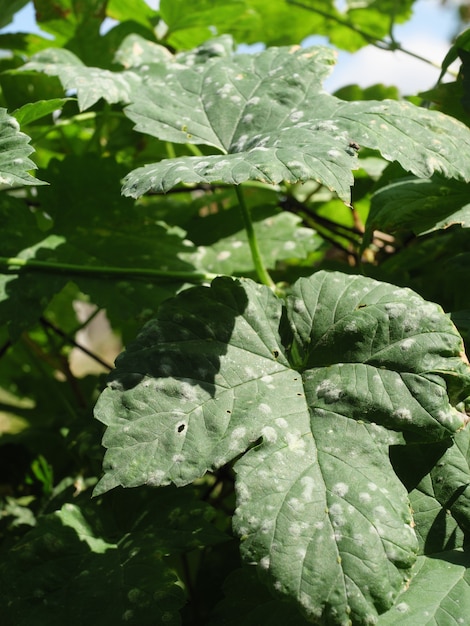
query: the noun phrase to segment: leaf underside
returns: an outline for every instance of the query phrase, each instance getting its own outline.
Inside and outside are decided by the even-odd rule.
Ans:
[[[462,341],[452,323],[438,306],[427,302],[408,289],[401,289],[363,277],[320,272],[297,282],[285,303],[265,287],[248,280],[216,279],[210,288],[194,288],[163,304],[156,319],[148,323],[134,344],[119,358],[109,386],[98,402],[95,416],[106,425],[104,475],[95,492],[99,494],[118,486],[188,484],[208,471],[235,460],[237,504],[233,522],[246,562],[256,563],[261,575],[275,591],[294,598],[307,616],[340,625],[350,618],[364,624],[390,608],[410,574],[418,549],[406,490],[389,463],[389,445],[410,442],[446,440],[464,425],[465,417],[451,406],[469,393],[470,370],[462,358]]]

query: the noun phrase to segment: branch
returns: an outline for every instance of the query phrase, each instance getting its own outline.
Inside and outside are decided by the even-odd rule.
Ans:
[[[19,273],[26,270],[36,271],[40,271],[48,273],[61,273],[104,277],[109,276],[116,276],[140,278],[144,278],[148,280],[158,282],[164,280],[181,280],[193,283],[205,282],[212,280],[219,275],[207,272],[196,272],[173,270],[163,270],[144,268],[133,268],[101,266],[95,267],[56,262],[44,261],[33,259],[25,259],[16,257],[0,257],[0,272],[2,268],[8,273]]]

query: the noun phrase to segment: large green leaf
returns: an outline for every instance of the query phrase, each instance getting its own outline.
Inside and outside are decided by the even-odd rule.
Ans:
[[[455,626],[466,624],[470,610],[470,559],[468,553],[456,550],[442,553],[433,558],[423,556],[419,557],[414,569],[412,582],[409,589],[402,595],[394,608],[379,619],[378,626],[440,626],[444,625]]]
[[[76,92],[80,110],[84,110],[90,107],[102,98],[111,103],[122,102],[126,103],[131,101],[131,94],[140,78],[131,72],[112,72],[108,70],[95,67],[88,67],[73,53],[67,49],[51,48],[35,54],[30,61],[21,67],[21,71],[39,71],[51,76],[58,76],[64,88]]]
[[[405,581],[418,549],[405,489],[390,465],[387,448],[392,442],[445,440],[465,424],[466,416],[451,407],[470,390],[470,369],[464,359],[462,341],[452,323],[437,305],[426,302],[413,292],[358,276],[321,272],[295,283],[286,305],[267,288],[246,280],[216,279],[210,288],[193,288],[162,305],[156,319],[148,324],[137,339],[118,360],[110,385],[98,402],[95,416],[108,426],[103,442],[107,449],[104,462],[105,474],[95,491],[99,494],[116,486],[187,484],[210,470],[236,459],[237,508],[234,519],[245,559],[256,564],[275,590],[295,598],[307,615],[341,625],[349,615],[360,624],[389,608]]]
[[[30,138],[20,131],[19,125],[16,119],[8,114],[5,108],[0,108],[0,188],[35,184],[39,185],[44,183],[31,176],[28,172],[28,170],[36,169],[36,165],[27,157],[35,150],[29,145]]]
[[[334,191],[347,203],[353,181],[351,171],[357,166],[356,151],[360,145],[379,150],[386,159],[398,161],[404,168],[421,177],[429,177],[435,170],[449,177],[470,179],[470,167],[462,167],[470,153],[470,131],[457,121],[440,113],[419,108],[409,103],[391,100],[356,102],[344,102],[322,91],[322,81],[330,71],[334,58],[330,49],[314,47],[305,49],[271,48],[258,54],[213,58],[202,64],[193,57],[181,63],[177,55],[164,72],[161,65],[147,72],[146,81],[133,91],[132,102],[124,111],[136,124],[136,129],[167,141],[208,145],[217,148],[222,154],[164,160],[133,171],[126,177],[124,194],[138,197],[149,191],[166,191],[180,183],[211,183],[217,181],[236,184],[252,179],[270,183],[316,180]]]
[[[411,231],[418,235],[447,228],[453,225],[470,226],[470,205],[468,201],[469,185],[460,181],[456,181],[451,184],[439,176],[431,180],[402,180],[383,187],[372,196],[371,207],[367,222],[368,237],[370,238],[373,230],[377,229],[387,232],[395,233]]]

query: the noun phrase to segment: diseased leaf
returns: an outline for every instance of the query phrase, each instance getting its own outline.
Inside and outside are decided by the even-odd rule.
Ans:
[[[94,67],[88,67],[73,53],[67,49],[51,48],[35,54],[28,63],[21,67],[21,71],[39,71],[51,76],[58,76],[65,90],[76,91],[80,111],[88,109],[101,98],[110,103],[116,103],[121,102],[126,103],[131,101],[131,94],[139,81],[139,77],[132,72],[112,72],[108,70]]]
[[[362,146],[379,150],[385,159],[399,162],[403,168],[421,177],[429,177],[433,172],[470,181],[470,168],[461,167],[463,153],[470,160],[470,131],[459,122],[438,112],[419,108],[409,103],[392,100],[355,102],[345,102],[323,92],[322,83],[335,60],[329,48],[313,47],[309,48],[271,48],[257,54],[209,59],[204,65],[176,56],[173,62],[148,72],[145,83],[139,86],[125,112],[136,124],[136,129],[166,141],[203,144],[217,148],[222,155],[169,159],[134,170],[126,177],[123,192],[136,198],[151,190],[165,192],[180,183],[212,183],[218,181],[236,185],[251,180],[273,183],[315,180],[337,193],[347,203],[353,181],[351,171],[357,167],[356,151]]]
[[[285,306],[269,289],[247,280],[216,279],[210,288],[192,288],[162,305],[155,320],[148,323],[135,343],[119,358],[108,389],[100,396],[95,416],[108,426],[102,443],[108,448],[104,462],[105,473],[95,493],[122,486],[185,484],[239,457],[235,464],[237,497],[234,526],[241,539],[244,559],[256,563],[272,589],[295,599],[308,617],[340,624],[349,618],[362,624],[388,609],[406,581],[418,550],[406,490],[391,467],[387,451],[390,444],[447,439],[465,423],[466,417],[451,406],[470,393],[470,369],[462,357],[462,341],[451,321],[438,306],[427,302],[412,292],[359,276],[320,272],[295,284]]]
[[[205,231],[210,238],[206,245],[200,245],[194,255],[188,255],[188,260],[193,258],[195,265],[213,273],[226,275],[246,273],[254,270],[248,242],[238,207],[227,210],[207,217],[197,223],[197,228],[190,235],[190,240],[195,235],[201,236]],[[285,212],[278,213],[269,207],[260,207],[252,212],[254,227],[262,256],[267,268],[275,268],[278,261],[293,258],[305,258],[307,254],[321,247],[323,243],[313,230],[302,227],[300,218]],[[231,234],[226,233],[228,229],[232,230]]]
[[[10,116],[4,108],[0,108],[0,188],[27,185],[40,185],[45,183],[36,179],[28,173],[28,170],[36,169],[36,165],[28,157],[34,150],[29,144],[30,138],[20,131],[19,123],[14,117]]]
[[[413,576],[409,589],[400,596],[396,606],[378,620],[378,626],[440,626],[444,624],[456,626],[465,624],[470,613],[470,558],[467,552],[456,550],[437,554],[432,558],[423,556],[419,556],[413,571]]]

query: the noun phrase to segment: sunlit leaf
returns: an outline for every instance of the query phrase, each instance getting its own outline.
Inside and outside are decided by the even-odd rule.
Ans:
[[[207,472],[240,457],[235,465],[238,500],[234,520],[245,560],[256,563],[273,589],[296,600],[308,616],[340,624],[349,614],[363,623],[388,609],[408,578],[418,548],[406,491],[389,462],[388,445],[413,441],[434,441],[448,438],[464,424],[467,417],[451,406],[469,393],[470,369],[462,356],[462,340],[447,316],[412,292],[358,276],[320,272],[296,283],[286,305],[268,289],[246,280],[217,279],[210,288],[193,288],[162,305],[157,316],[119,359],[108,389],[102,395],[96,409],[97,418],[108,426],[103,442],[108,449],[104,461],[105,474],[95,491],[99,494],[116,486],[187,484]]]
[[[28,157],[34,150],[29,144],[30,138],[20,131],[20,127],[18,121],[7,113],[6,109],[0,108],[0,188],[27,185],[38,185],[45,184],[32,176],[27,172],[37,167]]]

